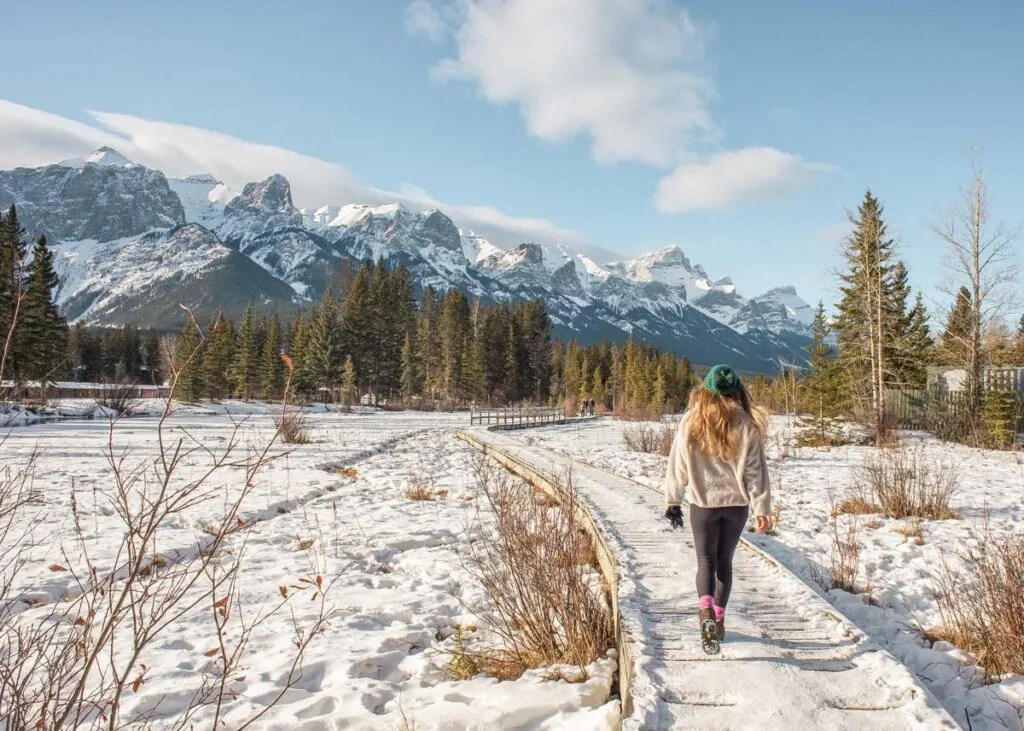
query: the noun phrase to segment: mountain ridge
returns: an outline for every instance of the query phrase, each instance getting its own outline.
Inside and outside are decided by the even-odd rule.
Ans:
[[[373,205],[352,202],[300,210],[294,204],[288,179],[278,174],[246,184],[239,193],[205,173],[175,179],[132,162],[108,147],[87,155],[52,165],[0,172],[0,206],[17,205],[28,230],[46,232],[54,248],[61,284],[56,298],[71,319],[98,325],[118,325],[131,315],[139,325],[166,325],[180,318],[179,297],[216,309],[214,299],[195,285],[200,281],[221,297],[223,310],[231,311],[254,299],[265,308],[291,312],[318,300],[344,259],[379,259],[406,266],[418,288],[455,289],[493,304],[531,296],[542,299],[558,332],[587,342],[606,338],[617,340],[633,335],[700,361],[729,360],[748,370],[772,370],[779,359],[802,360],[810,322],[810,308],[789,284],[752,298],[742,297],[729,277],[713,279],[676,245],[620,262],[598,263],[567,245],[525,242],[507,251],[458,225],[437,208],[415,213],[401,203]]]

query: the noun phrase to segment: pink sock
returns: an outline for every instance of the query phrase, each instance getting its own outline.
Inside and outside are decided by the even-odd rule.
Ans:
[[[699,598],[699,605],[701,609],[706,609],[714,607],[714,597],[710,595],[704,595]]]
[[[725,615],[725,608],[723,607],[716,606],[714,606],[715,616],[716,620],[723,620]]]

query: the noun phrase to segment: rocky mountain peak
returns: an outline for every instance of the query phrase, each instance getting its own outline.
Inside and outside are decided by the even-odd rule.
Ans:
[[[103,167],[128,168],[138,166],[113,148],[107,146],[103,146],[87,155],[62,161],[57,165],[79,169],[89,165],[97,165]]]
[[[229,208],[237,204],[243,206],[256,209],[266,214],[293,214],[298,212],[293,203],[290,184],[284,176],[279,174],[275,174],[258,183],[248,183],[243,189],[241,195],[230,203]]]

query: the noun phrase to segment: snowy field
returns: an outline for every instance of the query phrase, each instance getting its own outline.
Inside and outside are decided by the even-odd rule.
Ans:
[[[320,572],[331,585],[327,603],[336,610],[325,631],[309,645],[300,679],[254,727],[264,729],[597,729],[613,727],[619,703],[607,701],[615,663],[605,659],[589,667],[587,681],[546,680],[547,672],[531,671],[517,681],[503,682],[482,677],[460,682],[448,681],[445,669],[456,623],[480,623],[466,607],[487,603],[482,591],[463,570],[459,555],[465,551],[472,512],[485,507],[478,497],[471,449],[453,438],[453,430],[469,421],[465,414],[320,412],[308,415],[313,444],[277,446],[273,460],[252,481],[241,515],[251,527],[239,580],[239,604],[252,612],[280,601],[279,588]],[[35,450],[39,453],[31,486],[35,500],[20,522],[27,561],[13,588],[21,609],[42,622],[77,591],[70,567],[82,571],[86,551],[101,568],[112,569],[122,525],[107,497],[112,480],[106,454],[110,425],[102,419],[39,423],[7,430],[0,448],[0,466],[16,471]],[[149,667],[143,683],[124,697],[122,719],[153,711],[159,728],[167,726],[189,704],[210,664],[209,654],[217,640],[208,606],[192,609],[165,631],[140,661]],[[231,729],[262,710],[282,686],[294,654],[292,617],[284,611],[253,631],[243,669],[232,682],[226,722]],[[268,407],[230,404],[216,407],[183,407],[169,419],[168,435],[192,437],[215,452],[223,450],[237,427],[241,448],[264,444],[275,430]],[[159,528],[158,549],[172,557],[196,550],[197,537],[246,483],[244,469],[227,467],[217,473],[210,497]],[[114,433],[115,454],[125,454],[128,465],[146,464],[158,457],[156,417],[144,416],[121,420]],[[416,479],[448,494],[434,501],[416,502],[404,497],[405,488]],[[293,600],[290,606],[299,625],[311,622],[317,604]],[[182,478],[194,479],[210,460],[199,452],[184,467]],[[195,729],[210,723],[212,708],[193,718]],[[72,495],[77,505],[80,536],[72,513]]]
[[[872,515],[859,517],[861,552],[858,585],[868,590],[858,596],[838,590],[828,591],[827,598],[919,676],[965,728],[982,729],[1021,729],[1024,716],[1024,677],[1012,676],[987,687],[980,682],[969,657],[946,644],[925,642],[918,628],[933,628],[941,624],[932,589],[934,569],[950,558],[955,546],[978,541],[980,517],[987,511],[993,532],[1020,531],[1024,525],[1024,466],[1017,454],[974,449],[941,442],[926,435],[908,434],[903,437],[910,446],[920,448],[925,458],[956,465],[960,475],[959,488],[952,501],[961,511],[961,520],[923,521],[923,544],[900,534],[906,522]],[[787,419],[775,418],[769,448],[775,502],[781,507],[781,523],[777,537],[747,535],[751,540],[769,552],[808,583],[814,585],[812,567],[827,562],[833,535],[829,524],[830,504],[852,483],[855,471],[874,451],[865,447],[844,447],[827,450],[787,446],[794,429]],[[660,489],[666,461],[662,456],[627,451],[622,436],[627,423],[604,419],[561,427],[549,427],[513,433],[519,439],[556,450],[650,486]],[[841,526],[855,518],[840,516]]]

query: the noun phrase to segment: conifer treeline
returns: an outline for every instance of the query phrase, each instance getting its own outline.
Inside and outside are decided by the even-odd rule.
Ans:
[[[50,377],[63,368],[67,325],[53,301],[53,294],[58,282],[54,269],[52,254],[43,235],[36,238],[30,258],[25,233],[19,221],[16,208],[12,205],[6,214],[0,214],[0,360],[6,356],[0,377],[20,380]],[[17,325],[12,332],[11,323],[15,317]]]
[[[352,403],[367,396],[376,402],[469,404],[558,403],[593,399],[607,407],[637,411],[673,409],[683,405],[694,377],[688,361],[631,340],[620,347],[605,343],[582,348],[576,341],[551,340],[551,323],[542,304],[535,300],[487,306],[455,290],[439,295],[429,285],[415,302],[412,281],[405,267],[390,268],[381,262],[343,271],[315,307],[284,325],[277,318],[258,320],[249,308],[238,324],[218,315],[202,335],[193,321],[178,335],[174,349],[175,364],[182,372],[178,387],[181,398],[280,398],[286,375],[280,354],[286,351],[295,366],[291,381],[295,392],[311,397]],[[198,354],[186,368],[185,363],[194,351]]]

